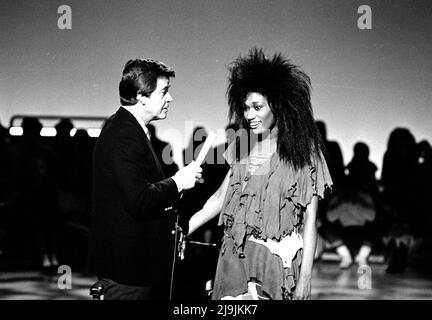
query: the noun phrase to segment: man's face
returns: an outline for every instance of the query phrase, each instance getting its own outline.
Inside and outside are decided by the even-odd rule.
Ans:
[[[157,85],[155,89],[149,97],[139,96],[138,98],[144,105],[146,115],[146,118],[153,120],[161,120],[166,118],[168,113],[169,103],[173,101],[172,97],[168,91],[170,86],[170,82],[169,78],[165,77],[157,77]]]

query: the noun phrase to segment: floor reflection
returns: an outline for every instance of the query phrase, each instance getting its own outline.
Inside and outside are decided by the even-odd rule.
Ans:
[[[371,264],[370,269],[366,268],[360,269],[353,265],[350,269],[340,270],[337,262],[320,261],[314,264],[312,298],[319,300],[355,300],[432,299],[432,278],[407,269],[404,274],[387,274],[385,270],[386,264]],[[96,278],[82,273],[72,273],[71,289],[60,289],[58,281],[62,275],[55,272],[47,273],[36,271],[22,271],[18,272],[0,272],[0,299],[5,300],[90,300],[89,287],[95,282]]]

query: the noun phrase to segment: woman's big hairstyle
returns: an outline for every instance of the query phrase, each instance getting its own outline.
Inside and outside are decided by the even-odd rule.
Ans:
[[[262,49],[253,48],[246,56],[237,58],[229,67],[230,75],[227,93],[229,108],[229,120],[244,128],[249,128],[244,116],[245,100],[249,92],[256,92],[265,96],[274,115],[278,129],[278,137],[277,142],[279,155],[281,159],[291,164],[297,169],[311,163],[311,158],[314,154],[319,155],[319,151],[322,147],[322,141],[314,120],[310,99],[311,86],[310,79],[301,69],[280,53],[276,54],[272,57],[266,57]]]

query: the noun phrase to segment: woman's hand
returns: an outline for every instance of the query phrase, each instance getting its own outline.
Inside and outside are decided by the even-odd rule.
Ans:
[[[294,300],[310,300],[311,298],[311,277],[304,277],[300,276],[300,278],[296,285],[296,288],[294,294]]]

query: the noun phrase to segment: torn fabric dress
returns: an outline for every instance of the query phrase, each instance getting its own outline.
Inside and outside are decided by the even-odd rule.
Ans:
[[[302,258],[303,238],[302,240],[303,218],[307,206],[315,195],[323,198],[326,190],[331,189],[332,183],[328,168],[323,156],[314,158],[311,164],[297,170],[280,159],[276,150],[276,139],[270,139],[272,152],[263,154],[258,153],[237,157],[235,142],[227,149],[225,157],[231,166],[231,174],[227,191],[218,224],[224,225],[224,235],[218,261],[214,284],[212,299],[218,300],[223,299],[257,299],[292,300],[296,282],[299,276]]]

